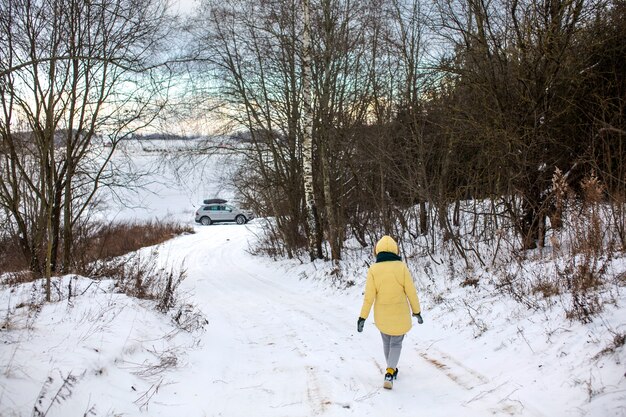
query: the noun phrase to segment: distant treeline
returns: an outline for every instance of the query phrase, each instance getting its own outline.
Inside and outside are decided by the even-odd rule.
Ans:
[[[198,135],[181,135],[169,133],[154,133],[146,134],[136,133],[126,139],[127,140],[149,140],[153,141],[158,140],[195,140],[204,138],[204,136]]]

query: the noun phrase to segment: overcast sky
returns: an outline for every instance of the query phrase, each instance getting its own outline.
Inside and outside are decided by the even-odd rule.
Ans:
[[[179,11],[183,13],[190,13],[197,5],[199,1],[200,0],[172,0],[173,8],[174,12]]]

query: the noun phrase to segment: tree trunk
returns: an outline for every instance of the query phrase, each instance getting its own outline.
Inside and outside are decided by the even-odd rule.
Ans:
[[[454,207],[453,216],[453,224],[456,228],[460,226],[460,200],[456,199]]]
[[[320,155],[322,166],[323,186],[326,214],[328,226],[328,237],[331,249],[331,259],[338,262],[341,258],[341,243],[339,240],[338,226],[335,211],[335,204],[332,193],[331,186],[330,170],[328,158],[329,158],[327,146],[325,138],[321,140]]]
[[[536,249],[537,243],[539,239],[539,232],[538,203],[536,198],[530,194],[523,196],[522,209],[522,215],[520,221],[520,232],[522,239],[522,250]]]
[[[313,147],[312,138],[313,116],[313,100],[311,88],[311,51],[310,4],[309,0],[303,0],[303,17],[304,21],[303,42],[302,75],[303,81],[303,103],[302,126],[302,154],[303,174],[305,203],[308,232],[309,253],[311,261],[319,257],[319,251],[316,250],[316,237],[318,230],[315,213],[316,211],[314,189],[313,166]]]
[[[46,219],[46,244],[45,265],[44,269],[46,284],[46,301],[51,302],[51,280],[53,263],[54,233],[55,229],[53,220],[53,214],[56,196],[54,183],[55,159],[55,132],[56,132],[54,120],[54,81],[56,77],[56,66],[55,61],[51,61],[49,74],[50,88],[46,111],[46,125],[42,137],[42,142],[44,161],[44,185],[43,189]],[[54,10],[56,16],[57,10]],[[57,26],[54,27],[56,32]]]
[[[73,235],[72,230],[72,218],[71,203],[72,199],[71,184],[71,179],[73,176],[71,158],[68,159],[68,173],[65,188],[65,199],[63,203],[64,218],[63,231],[63,272],[66,273],[70,272]]]
[[[428,217],[427,213],[426,202],[424,201],[420,201],[419,205],[420,213],[419,217],[420,227],[420,234],[424,235],[428,234],[429,227],[428,226]]]

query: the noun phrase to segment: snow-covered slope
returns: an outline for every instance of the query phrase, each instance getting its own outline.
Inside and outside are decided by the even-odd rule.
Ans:
[[[140,415],[157,389],[166,382],[167,371],[176,367],[185,366],[183,353],[194,347],[197,337],[174,326],[170,318],[154,310],[148,301],[135,299],[112,291],[113,281],[95,281],[85,278],[67,276],[55,282],[55,300],[51,303],[42,303],[40,283],[22,285],[0,292],[2,331],[0,335],[0,416]],[[68,298],[68,289],[71,285],[73,297]]]

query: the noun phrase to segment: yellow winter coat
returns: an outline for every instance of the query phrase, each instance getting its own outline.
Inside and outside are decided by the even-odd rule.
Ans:
[[[381,332],[388,335],[397,336],[407,333],[412,327],[411,313],[421,313],[418,296],[409,270],[405,263],[399,260],[374,263],[368,271],[363,305],[359,316],[366,319],[369,315],[373,303],[374,305],[374,318],[376,326]],[[383,236],[376,245],[375,256],[384,251],[398,255],[398,244],[389,236]]]

